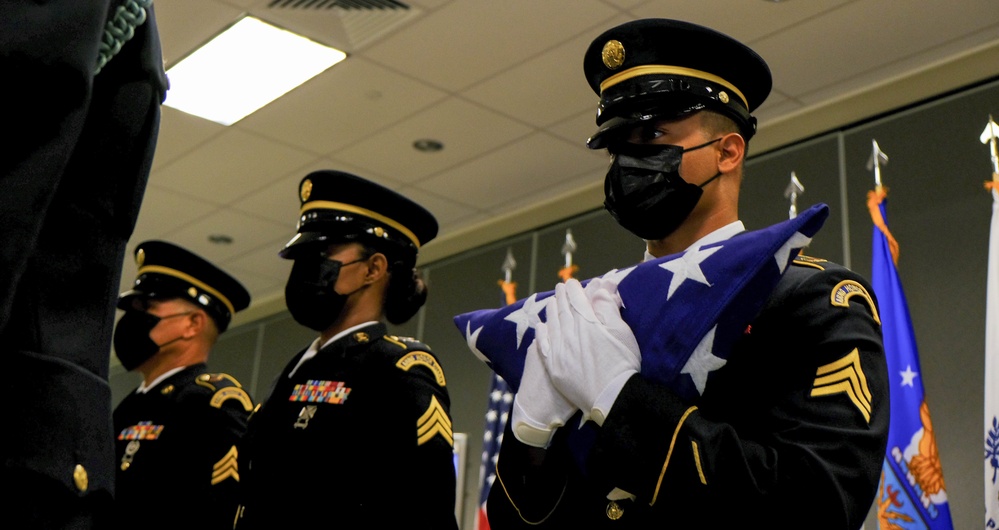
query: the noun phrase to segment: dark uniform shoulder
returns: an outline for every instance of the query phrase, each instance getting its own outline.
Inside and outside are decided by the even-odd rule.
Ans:
[[[193,374],[193,385],[186,385],[190,393],[206,397],[210,406],[216,408],[222,408],[223,404],[233,401],[247,411],[252,411],[253,403],[249,395],[242,387],[238,380],[226,373],[205,373]]]
[[[386,334],[376,341],[377,348],[394,360],[395,367],[406,372],[416,369],[427,370],[441,387],[446,386],[446,380],[443,369],[428,345],[414,338],[391,335]]]
[[[828,303],[833,306],[847,307],[851,300],[862,303],[867,306],[875,320],[880,322],[873,290],[865,278],[843,265],[820,258],[798,254],[779,283],[773,299],[779,300],[789,295],[793,291],[803,289],[808,292],[815,292],[828,297]]]

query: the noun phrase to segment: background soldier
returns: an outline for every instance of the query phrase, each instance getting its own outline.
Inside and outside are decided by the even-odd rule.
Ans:
[[[397,325],[406,322],[422,307],[428,291],[415,270],[418,249],[437,235],[438,223],[428,211],[405,197],[365,179],[337,171],[317,171],[304,178],[299,189],[302,206],[298,232],[279,254],[295,261],[285,291],[289,311],[297,321],[320,334],[310,346],[292,358],[275,383],[272,392],[252,418],[240,455],[244,472],[242,517],[237,526],[240,530],[293,526],[303,527],[456,529],[453,437],[445,375],[430,348],[414,339],[388,335],[384,320]]]
[[[151,241],[138,244],[135,255],[138,269],[134,287],[119,296],[118,308],[126,310],[119,320],[114,335],[115,352],[125,369],[141,373],[144,381],[114,411],[116,459],[116,528],[231,529],[236,512],[239,475],[236,446],[254,404],[235,378],[223,373],[210,373],[205,363],[220,333],[225,331],[234,313],[249,306],[250,296],[239,282],[215,266],[187,250],[165,242]]]

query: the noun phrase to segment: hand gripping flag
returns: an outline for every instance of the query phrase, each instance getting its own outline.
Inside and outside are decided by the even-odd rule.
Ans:
[[[914,333],[905,298],[895,264],[898,254],[898,245],[888,230],[884,200],[886,191],[880,186],[869,194],[868,204],[874,223],[873,236],[872,285],[878,300],[888,372],[891,376],[891,411],[888,443],[877,500],[877,517],[880,530],[912,528],[940,530],[953,528],[936,442],[920,376],[920,368]]]
[[[703,392],[709,372],[726,364],[733,345],[763,306],[782,275],[799,250],[808,244],[828,217],[828,206],[819,203],[794,218],[761,230],[742,233],[724,241],[693,247],[684,252],[653,260],[622,270],[612,270],[602,277],[617,287],[622,317],[634,332],[642,353],[642,375],[669,386],[685,399],[691,399]],[[463,333],[471,350],[507,382],[513,390],[519,389],[528,346],[534,339],[534,326],[543,320],[545,301],[554,291],[534,294],[504,308],[480,310],[455,316],[454,323]]]

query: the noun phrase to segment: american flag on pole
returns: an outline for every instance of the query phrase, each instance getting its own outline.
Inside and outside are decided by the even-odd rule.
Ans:
[[[987,289],[985,339],[985,480],[986,528],[999,528],[999,464],[999,155],[996,144],[999,139],[999,127],[990,116],[989,123],[979,139],[990,146],[993,176],[991,180],[985,183],[993,199],[987,271]]]
[[[914,333],[905,297],[896,267],[899,246],[888,229],[885,204],[887,192],[881,183],[879,166],[888,160],[874,141],[874,152],[869,167],[875,168],[876,188],[868,195],[868,205],[873,223],[872,285],[879,305],[884,347],[891,384],[890,424],[888,441],[877,498],[877,519],[880,530],[922,529],[943,530],[953,528],[943,475],[928,407],[926,403]]]
[[[616,285],[622,317],[634,331],[642,353],[642,374],[670,386],[682,397],[692,398],[703,392],[709,372],[725,365],[733,345],[763,306],[785,270],[821,227],[828,215],[828,206],[819,203],[791,219],[764,229],[741,233],[727,240],[693,247],[684,252],[649,261],[623,270],[613,270],[602,276],[606,282]],[[545,301],[554,291],[534,294],[502,309],[485,309],[455,316],[454,320],[473,352],[516,390],[519,386],[527,349],[534,337],[534,327],[544,316]]]
[[[489,530],[490,526],[488,521],[486,504],[492,484],[495,479],[495,469],[506,423],[509,417],[513,399],[513,393],[505,381],[494,372],[491,376],[488,406],[485,418],[486,422],[484,431],[482,459],[480,464],[479,481],[479,502],[474,526],[475,530]],[[501,270],[505,271],[505,279],[498,282],[504,293],[505,306],[516,302],[516,283],[512,281],[512,272],[517,265],[509,248]]]

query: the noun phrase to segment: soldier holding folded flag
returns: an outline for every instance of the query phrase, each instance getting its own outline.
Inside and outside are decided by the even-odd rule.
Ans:
[[[774,285],[757,297],[762,309],[737,322],[721,318],[693,352],[673,352],[681,359],[674,380],[662,381],[646,375],[648,342],[634,329],[658,329],[666,336],[696,319],[702,298],[692,293],[725,288],[731,277],[711,275],[719,269],[709,255],[750,238],[738,216],[738,198],[747,146],[757,127],[752,112],[766,99],[772,84],[769,67],[754,51],[724,34],[680,20],[650,19],[625,23],[600,35],[587,50],[583,67],[590,85],[600,97],[596,132],[588,141],[589,148],[609,150],[611,164],[605,181],[606,207],[621,225],[647,242],[647,260],[682,256],[652,268],[669,270],[669,282],[641,285],[643,300],[621,299],[629,270],[582,283],[572,279],[556,286],[553,297],[527,299],[534,308],[534,338],[529,347],[488,503],[490,528],[730,528],[756,522],[766,528],[860,528],[874,500],[888,432],[889,399],[887,375],[877,305],[867,281],[852,271],[822,259],[794,256],[808,238],[791,239]],[[669,301],[654,324],[644,323],[639,307],[652,309],[654,297]],[[479,339],[488,335],[474,318],[464,324]],[[687,318],[671,317],[671,308],[681,308]],[[516,338],[526,344],[532,339],[521,330]],[[788,222],[813,215],[811,210]]]

